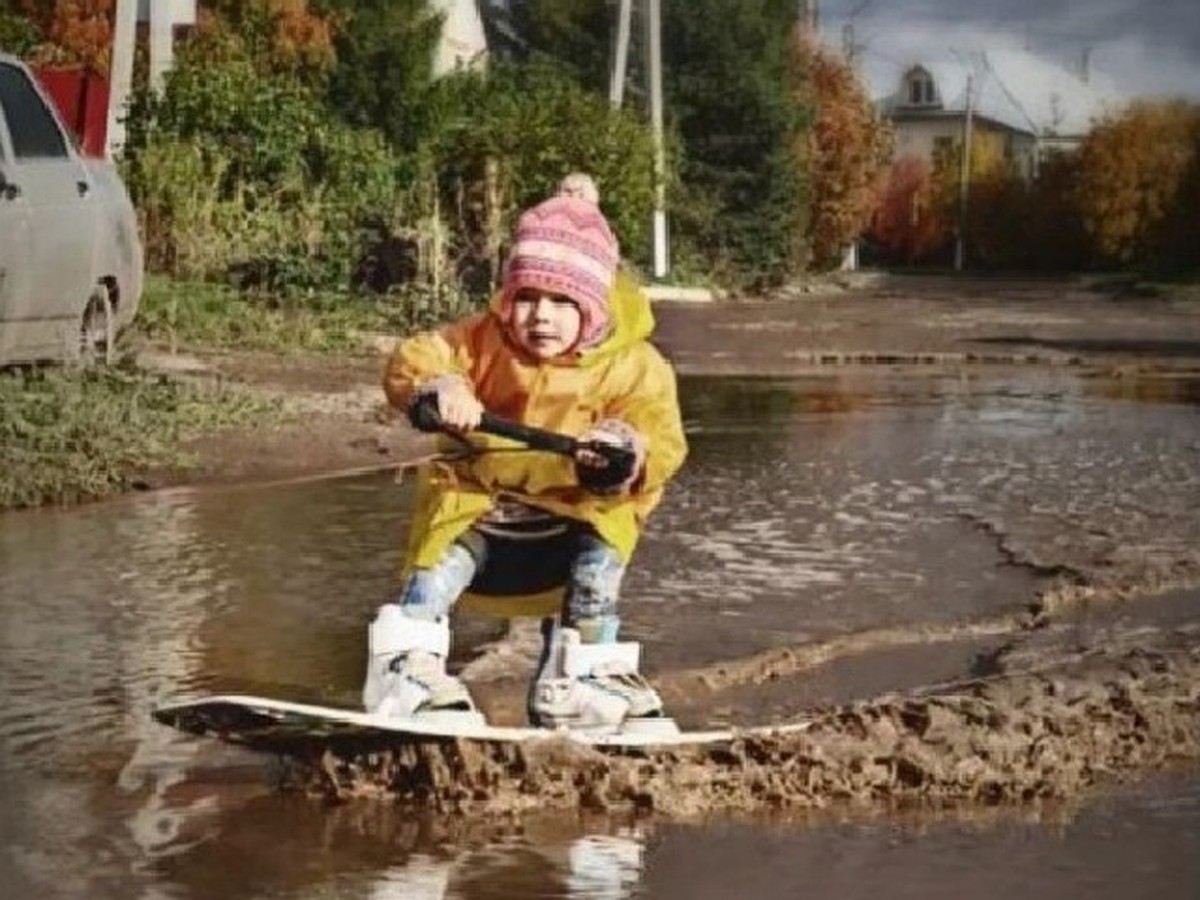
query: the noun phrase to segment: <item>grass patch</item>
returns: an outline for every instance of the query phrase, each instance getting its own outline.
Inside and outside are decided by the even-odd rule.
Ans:
[[[149,468],[186,466],[190,461],[180,448],[182,441],[221,429],[282,421],[282,405],[231,390],[201,387],[125,369],[62,369],[0,372],[0,510],[96,499],[131,490]]]
[[[382,333],[402,336],[464,314],[476,307],[465,295],[454,293],[438,296],[428,290],[418,289],[378,296],[326,293],[289,297],[239,292],[227,286],[150,277],[147,282],[132,330],[154,342],[176,348],[238,349],[280,352],[301,351],[332,353],[369,352],[362,335]]]

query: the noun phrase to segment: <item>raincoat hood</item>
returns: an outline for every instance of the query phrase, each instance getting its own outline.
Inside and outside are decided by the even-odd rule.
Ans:
[[[549,364],[590,366],[607,357],[619,353],[637,343],[648,340],[654,331],[655,321],[649,300],[626,270],[618,269],[608,300],[609,327],[602,339],[593,346],[549,360]],[[505,302],[504,293],[500,291],[493,295],[489,304],[489,314],[494,317],[507,336],[511,337],[511,324],[505,318],[509,308]]]

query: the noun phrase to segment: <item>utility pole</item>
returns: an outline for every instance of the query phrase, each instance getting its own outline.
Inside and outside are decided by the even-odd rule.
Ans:
[[[815,36],[818,30],[819,24],[819,5],[818,0],[800,0],[799,9],[799,17],[802,30],[807,34]]]
[[[665,204],[665,180],[666,166],[663,127],[662,66],[661,41],[661,0],[643,0],[645,16],[646,58],[651,126],[654,144],[655,205],[653,216],[653,270],[655,278],[664,278],[668,271],[668,237]]]
[[[643,20],[642,32],[645,52],[646,92],[649,104],[649,115],[653,139],[655,194],[652,227],[652,250],[653,274],[655,278],[665,278],[669,269],[669,258],[665,187],[666,173],[663,116],[661,35],[661,0],[641,0]],[[620,0],[610,81],[609,98],[612,106],[617,109],[622,105],[628,64],[633,0]]]
[[[623,103],[624,90],[627,74],[632,12],[632,0],[619,0],[618,17],[615,39],[612,70],[610,74],[610,84],[609,97],[611,105],[615,108],[620,108]]]
[[[971,152],[973,121],[973,77],[968,75],[966,85],[966,104],[963,131],[962,156],[960,171],[959,217],[955,250],[955,271],[961,271],[965,268],[966,258],[966,233],[969,205],[969,194],[971,171]]]
[[[149,71],[149,87],[156,93],[161,93],[166,75],[173,65],[174,27],[174,10],[161,1],[147,3],[149,51],[148,57]]]
[[[138,0],[116,0],[114,12],[112,61],[110,71],[110,88],[106,127],[106,154],[110,159],[120,154],[125,142],[125,132],[124,117],[132,87],[138,4]]]
[[[855,36],[854,20],[872,5],[873,0],[860,0],[854,8],[849,11],[846,17],[846,22],[842,30],[842,42],[843,54],[847,63],[851,68],[855,67],[859,51],[866,48],[857,44]]]
[[[843,26],[842,33],[842,43],[843,55],[848,66],[851,68],[855,68],[856,47],[854,35],[854,26],[852,22],[848,22]]]
[[[116,0],[113,16],[113,42],[106,130],[106,147],[109,158],[119,155],[125,143],[126,132],[124,121],[132,88],[138,21],[148,22],[149,46],[148,60],[150,85],[156,92],[161,90],[165,74],[172,68],[174,30],[177,25],[194,25],[196,20],[196,0]]]
[[[190,25],[195,23],[195,0],[156,0],[140,4],[139,19],[148,22],[149,53],[148,58],[150,88],[156,93],[161,93],[166,75],[174,66],[174,34],[176,25]]]

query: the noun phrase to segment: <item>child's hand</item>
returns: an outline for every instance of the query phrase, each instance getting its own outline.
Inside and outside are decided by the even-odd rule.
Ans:
[[[582,486],[600,494],[618,494],[627,491],[640,477],[644,466],[646,440],[635,428],[620,420],[605,420],[579,437],[579,447],[575,457],[577,476]],[[611,453],[606,448],[614,448]]]
[[[481,403],[475,396],[466,380],[455,374],[437,378],[423,386],[414,399],[414,404],[425,402],[431,397],[435,400],[437,413],[442,428],[463,433],[473,430],[479,426],[484,411]]]
[[[457,378],[448,380],[437,388],[438,409],[444,423],[449,429],[465,433],[473,430],[479,426],[484,409],[465,380]]]

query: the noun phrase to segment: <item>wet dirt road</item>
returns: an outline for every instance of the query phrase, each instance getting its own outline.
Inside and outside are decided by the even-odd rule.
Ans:
[[[45,511],[0,518],[0,833],[5,897],[507,897],[730,896],[731,884],[756,897],[793,896],[803,885],[850,897],[887,887],[925,896],[996,895],[1015,869],[1027,891],[1194,897],[1200,808],[1194,774],[1145,782],[1085,804],[954,819],[878,818],[878,803],[847,818],[781,825],[748,789],[742,802],[685,805],[682,822],[632,820],[616,805],[603,816],[568,804],[543,820],[422,818],[373,800],[335,807],[269,790],[269,766],[256,756],[175,735],[148,718],[153,705],[183,692],[229,690],[353,703],[361,678],[363,630],[374,605],[390,592],[409,493],[384,476],[277,488],[170,492],[67,512]],[[1041,671],[1108,648],[1118,669],[1139,646],[1186,673],[1199,628],[1200,386],[1186,378],[1100,378],[1077,371],[975,369],[957,373],[847,370],[803,379],[695,379],[683,385],[693,457],[651,527],[625,590],[627,634],[643,641],[649,670],[684,723],[785,721],[802,710],[987,675]],[[490,624],[466,623],[456,656],[494,718],[515,717],[533,643],[522,629],[506,639]],[[802,792],[781,779],[778,806],[810,807]],[[709,769],[710,780],[746,787],[745,775]],[[1052,708],[1031,692],[1024,708]]]

